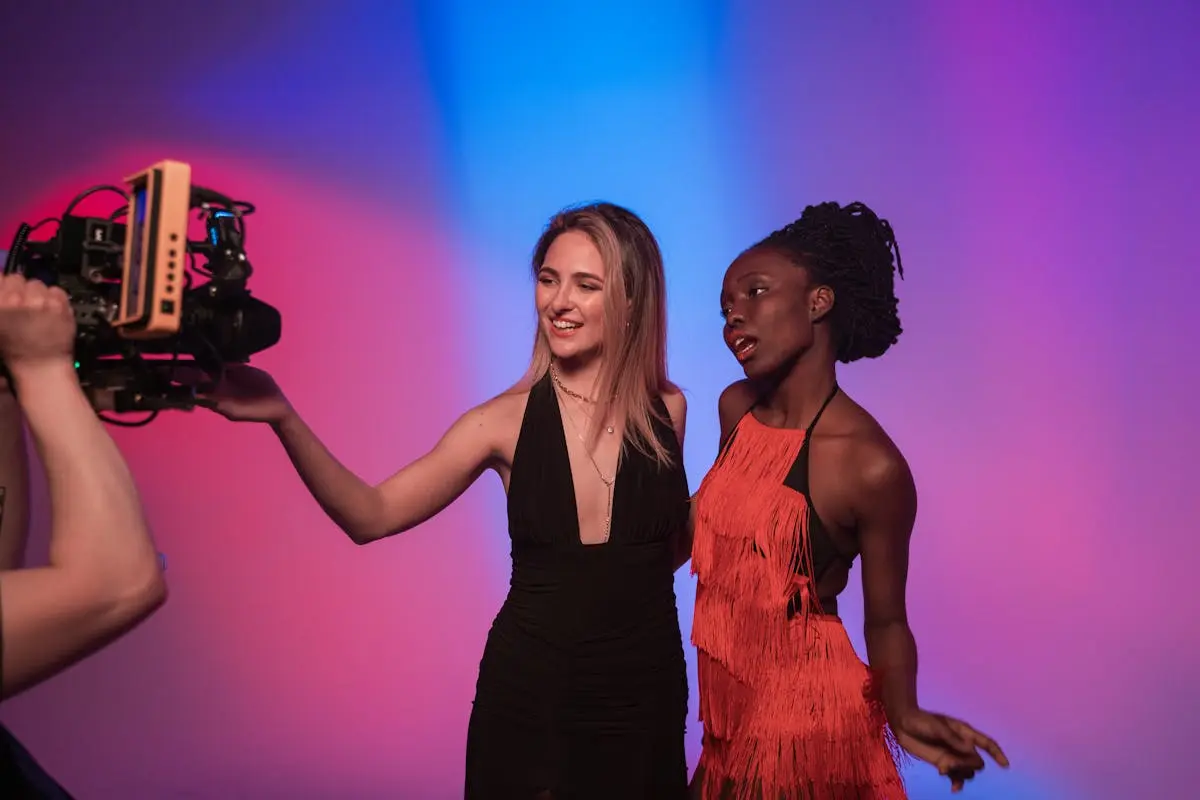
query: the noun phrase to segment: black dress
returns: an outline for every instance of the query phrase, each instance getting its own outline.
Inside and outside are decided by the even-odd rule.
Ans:
[[[687,773],[684,745],[688,689],[673,580],[671,538],[687,520],[688,489],[676,438],[669,424],[654,422],[674,456],[672,466],[661,468],[626,442],[615,481],[609,542],[587,546],[580,541],[572,476],[563,422],[549,373],[530,392],[509,478],[508,510],[513,566],[509,595],[492,625],[481,664],[468,735],[465,797],[469,800],[584,800],[671,800],[687,796]],[[665,418],[666,411],[660,399],[655,403]]]
[[[48,774],[25,748],[4,726],[0,724],[0,798],[7,800],[72,800],[70,795]]]

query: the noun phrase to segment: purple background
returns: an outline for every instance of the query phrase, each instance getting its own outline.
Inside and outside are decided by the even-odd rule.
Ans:
[[[668,262],[671,371],[691,397],[687,466],[693,489],[716,453],[716,395],[739,371],[721,344],[717,298],[722,271],[737,251],[821,199],[865,200],[894,223],[909,272],[900,289],[906,334],[888,357],[842,370],[842,384],[883,422],[911,460],[922,497],[909,587],[925,705],[970,719],[1005,744],[1013,770],[988,770],[966,793],[977,800],[1103,800],[1192,797],[1200,692],[1194,581],[1200,508],[1190,491],[1196,454],[1198,243],[1200,7],[1190,2],[796,2],[426,3],[238,2],[73,4],[7,3],[0,52],[0,247],[18,222],[56,213],[76,192],[168,157],[192,162],[196,181],[258,204],[248,235],[257,293],[285,313],[284,342],[261,358],[335,453],[367,479],[378,480],[427,449],[458,414],[513,382],[526,364],[532,318],[527,256],[547,215],[564,204],[605,197],[637,209],[660,236]],[[143,430],[115,432],[133,466],[170,569],[170,603],[132,636],[0,710],[0,717],[79,798],[451,798],[460,796],[465,728],[484,636],[508,586],[503,491],[491,476],[422,529],[364,549],[351,546],[311,501],[269,432],[202,414],[168,416]],[[929,767],[911,770],[912,798],[949,796]],[[843,606],[860,651],[861,602],[856,580]],[[678,577],[682,621],[690,627],[693,583]],[[44,552],[44,494],[39,494],[34,559]],[[690,757],[698,755],[694,684]]]

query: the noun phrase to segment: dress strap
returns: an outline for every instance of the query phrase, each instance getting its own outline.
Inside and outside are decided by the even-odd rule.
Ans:
[[[816,426],[822,415],[828,406],[836,396],[840,389],[839,385],[835,382],[831,391],[819,409],[805,432],[805,444],[806,446]]]

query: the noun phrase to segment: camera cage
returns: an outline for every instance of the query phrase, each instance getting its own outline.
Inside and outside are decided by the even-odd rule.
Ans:
[[[282,319],[277,309],[252,296],[247,284],[253,269],[245,251],[246,219],[256,207],[191,182],[191,165],[165,159],[124,178],[123,185],[93,185],[74,198],[59,217],[51,217],[32,225],[21,222],[4,262],[4,274],[20,274],[66,291],[76,320],[75,365],[80,382],[102,419],[114,425],[145,426],[166,409],[188,410],[206,403],[198,396],[218,384],[227,365],[249,362],[250,357],[279,343]],[[73,214],[83,200],[101,192],[120,196],[121,203],[107,218]],[[189,222],[194,211],[205,226],[204,239],[189,239]],[[149,412],[147,417],[133,421],[106,416],[105,411],[120,413]],[[38,241],[29,237],[51,222],[57,226],[52,237]]]

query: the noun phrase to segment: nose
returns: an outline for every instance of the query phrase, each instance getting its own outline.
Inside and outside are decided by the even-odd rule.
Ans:
[[[731,307],[726,316],[726,326],[730,328],[737,328],[742,326],[745,322],[745,312],[737,305]]]
[[[563,282],[558,287],[551,299],[551,308],[556,313],[563,313],[569,310],[573,307],[573,291],[571,286],[567,283]]]

